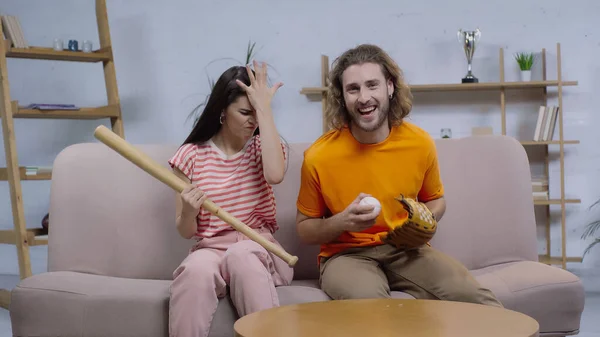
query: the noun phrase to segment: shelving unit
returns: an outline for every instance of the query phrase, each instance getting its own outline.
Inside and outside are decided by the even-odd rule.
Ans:
[[[6,230],[0,231],[0,244],[14,244],[17,250],[20,278],[23,279],[31,276],[31,268],[29,252],[29,246],[48,245],[48,236],[42,234],[42,228],[34,228],[28,229],[25,222],[22,198],[21,180],[51,180],[51,173],[44,173],[32,176],[26,174],[25,167],[19,165],[17,154],[13,118],[56,119],[110,119],[112,129],[115,133],[124,138],[123,124],[112,49],[106,4],[105,0],[95,0],[95,8],[100,44],[100,48],[90,53],[85,53],[81,51],[56,51],[51,48],[34,47],[24,48],[13,48],[10,40],[0,41],[0,116],[2,121],[3,138],[7,168],[0,168],[0,180],[8,181],[10,192],[14,230]],[[73,62],[87,62],[102,63],[104,74],[108,105],[97,107],[84,107],[77,110],[48,110],[28,109],[19,105],[17,100],[11,100],[8,73],[7,58],[15,58],[37,60],[49,60]],[[8,308],[10,301],[10,291],[0,288],[0,307]],[[0,24],[0,38],[4,35]]]
[[[539,254],[539,261],[543,263],[561,265],[564,270],[567,262],[582,262],[582,257],[566,257],[566,205],[580,203],[581,199],[565,199],[565,172],[564,168],[565,160],[564,156],[565,152],[564,146],[579,144],[579,140],[564,140],[563,111],[563,87],[579,85],[577,81],[563,81],[561,65],[561,46],[558,42],[556,46],[557,64],[557,78],[553,80],[547,80],[546,57],[546,49],[542,49],[541,56],[543,77],[541,81],[517,82],[506,82],[504,71],[504,48],[499,49],[500,82],[466,83],[430,84],[409,85],[412,92],[432,92],[430,93],[457,91],[495,91],[499,93],[500,99],[501,127],[501,134],[506,136],[506,90],[541,89],[542,103],[547,105],[548,88],[556,87],[558,95],[558,140],[544,141],[521,140],[520,143],[524,146],[542,146],[545,158],[544,172],[545,178],[549,178],[549,147],[553,145],[559,145],[560,179],[560,195],[559,199],[541,200],[534,200],[534,205],[544,207],[546,212],[546,254]],[[325,121],[325,99],[328,88],[329,58],[325,55],[321,55],[321,87],[306,87],[301,89],[300,94],[311,96],[321,96],[323,112],[323,132],[329,131]],[[561,213],[561,255],[557,257],[551,256],[550,213],[550,207],[560,205]]]

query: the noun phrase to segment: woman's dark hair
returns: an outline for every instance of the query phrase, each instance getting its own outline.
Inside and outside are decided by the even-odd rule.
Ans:
[[[241,96],[246,95],[245,91],[235,82],[238,80],[250,87],[250,80],[245,66],[232,66],[223,73],[216,82],[200,117],[189,135],[182,144],[184,145],[190,143],[195,144],[205,142],[214,136],[221,129],[220,117],[223,110],[224,110]],[[279,136],[284,143],[289,155],[289,145],[285,139]],[[255,135],[259,134],[258,126],[254,134]],[[254,75],[254,70],[251,70]]]
[[[228,106],[234,102],[241,96],[246,95],[245,91],[235,82],[239,80],[250,87],[250,80],[245,66],[233,66],[226,70],[218,79],[213,88],[206,104],[200,117],[189,135],[183,143],[183,144],[204,142],[210,139],[218,132],[221,127],[220,118],[221,114]],[[258,127],[254,135],[259,133]]]

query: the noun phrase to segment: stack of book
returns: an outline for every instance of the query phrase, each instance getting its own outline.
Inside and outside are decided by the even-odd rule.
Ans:
[[[80,108],[73,104],[47,104],[37,103],[33,103],[28,105],[24,108],[30,109],[47,110],[80,110],[78,109]]]
[[[545,178],[533,178],[532,181],[532,189],[533,199],[536,200],[548,200],[549,198],[548,180]]]
[[[556,124],[558,112],[558,106],[540,106],[534,135],[533,140],[536,141],[552,141]]]
[[[51,174],[52,172],[52,167],[50,166],[25,166],[25,173],[27,176],[43,174]]]
[[[14,16],[8,15],[0,16],[0,20],[2,24],[2,29],[4,33],[6,39],[11,39],[13,47],[18,48],[29,48],[28,44],[24,36],[19,20]]]

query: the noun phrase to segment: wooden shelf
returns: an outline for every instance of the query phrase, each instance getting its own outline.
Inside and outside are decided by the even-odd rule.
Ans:
[[[451,91],[466,91],[489,90],[514,89],[541,88],[554,87],[559,85],[559,81],[555,80],[548,80],[546,81],[516,82],[494,82],[472,83],[423,84],[409,85],[412,92],[428,92]],[[300,93],[306,95],[319,95],[328,90],[326,87],[307,87],[301,89]],[[563,81],[561,86],[574,86],[578,85],[578,81]]]
[[[43,173],[31,175],[26,174],[26,167],[19,167],[20,179],[21,180],[51,180],[52,174],[50,173]],[[2,167],[4,168],[0,168],[0,181],[8,181],[8,172],[6,167]]]
[[[490,90],[513,89],[542,88],[557,86],[559,85],[559,81],[553,80],[548,81],[514,82],[494,82],[474,83],[442,84],[410,85],[411,91],[416,92],[447,91],[478,90]],[[579,83],[576,81],[563,81],[561,86],[574,86]]]
[[[42,245],[47,245],[48,241],[48,235],[44,232],[44,228],[30,228],[26,229],[26,236],[25,240],[27,240],[29,246]],[[0,230],[0,244],[11,244],[15,245],[17,240],[14,230]]]
[[[561,200],[559,199],[551,199],[547,200],[534,200],[534,205],[561,205]],[[579,199],[565,199],[565,204],[570,204],[581,203],[581,200]]]
[[[561,141],[557,140],[555,141],[522,141],[520,142],[521,144],[526,146],[545,145],[560,145]],[[581,142],[578,140],[565,140],[561,143],[565,144],[578,144]]]
[[[14,244],[16,248],[20,279],[24,279],[32,275],[29,247],[48,244],[48,238],[42,229],[28,229],[26,224],[21,180],[50,180],[52,176],[52,171],[42,167],[38,170],[32,170],[28,167],[19,163],[14,127],[14,119],[18,118],[27,119],[68,119],[91,120],[110,118],[112,131],[120,137],[125,139],[121,109],[110,32],[106,0],[95,0],[95,11],[99,42],[99,50],[90,52],[63,50],[57,51],[52,48],[33,46],[25,48],[16,48],[12,46],[12,41],[0,38],[0,123],[1,121],[6,163],[4,168],[0,168],[0,180],[8,181],[9,196],[12,207],[12,217],[14,230],[8,231],[0,231],[0,243]],[[77,110],[48,110],[30,109],[11,99],[11,91],[9,81],[9,58],[40,60],[81,62],[92,63],[101,63],[100,69],[104,77],[104,86],[108,100],[105,106],[91,107],[82,107]],[[5,300],[1,296],[5,293],[0,289],[0,304]],[[9,179],[8,174],[9,169],[16,174]],[[2,24],[0,26],[0,37],[4,37]],[[23,75],[16,72],[15,76]]]
[[[48,235],[37,235],[35,236],[34,236],[30,243],[30,246],[35,246],[48,245]]]
[[[90,53],[85,53],[81,51],[68,51],[70,50],[56,51],[51,48],[38,47],[20,48],[15,48],[10,46],[10,41],[5,39],[6,57],[11,58],[27,59],[48,60],[70,61],[77,62],[102,62],[111,61],[112,54],[108,48],[101,49]]]
[[[552,265],[562,265],[563,261],[562,257],[552,257],[545,255],[539,255],[538,258],[541,263]],[[565,258],[567,263],[571,262],[580,263],[583,261],[583,257],[567,257]]]
[[[300,93],[306,95],[320,95],[327,91],[328,89],[325,87],[306,87],[301,89]]]
[[[5,289],[0,289],[0,308],[9,309],[10,301],[10,295],[11,295],[10,291],[9,291]]]
[[[112,105],[96,107],[83,107],[78,110],[50,110],[28,109],[18,105],[16,101],[12,101],[13,118],[25,118],[48,119],[92,119],[113,118],[117,118],[120,116],[119,111],[119,105]]]

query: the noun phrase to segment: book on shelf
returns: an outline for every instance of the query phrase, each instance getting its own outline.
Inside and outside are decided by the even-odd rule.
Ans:
[[[532,192],[543,192],[548,190],[548,183],[546,182],[534,182],[536,181],[532,182]]]
[[[25,174],[28,176],[42,174],[51,174],[52,172],[52,167],[50,166],[25,166]]]
[[[14,48],[27,48],[29,47],[27,43],[20,23],[17,17],[10,15],[1,15],[0,20],[2,25],[2,29],[4,33],[6,39],[10,39]]]
[[[78,109],[80,108],[73,104],[47,104],[37,103],[33,103],[28,105],[24,108],[30,109],[47,110],[80,110]]]
[[[550,141],[553,139],[558,113],[558,107],[553,105],[551,106],[540,106],[538,112],[538,118],[537,120],[533,138],[534,141]]]
[[[536,200],[548,200],[549,198],[548,179],[543,177],[538,177],[536,178],[532,178],[532,191],[533,199]]]

